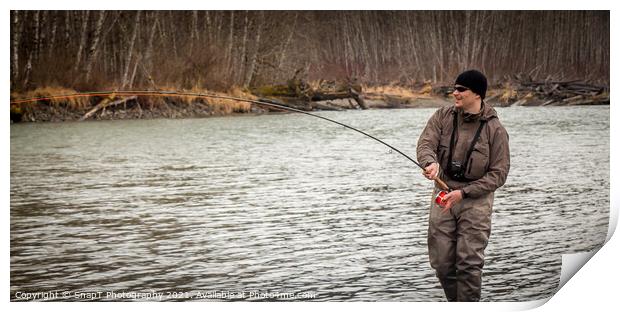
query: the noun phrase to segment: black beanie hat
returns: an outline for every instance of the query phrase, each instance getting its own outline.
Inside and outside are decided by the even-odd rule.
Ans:
[[[480,72],[476,70],[467,70],[459,75],[456,80],[455,85],[457,84],[468,88],[478,95],[483,99],[485,98],[487,87],[487,80],[485,76]]]

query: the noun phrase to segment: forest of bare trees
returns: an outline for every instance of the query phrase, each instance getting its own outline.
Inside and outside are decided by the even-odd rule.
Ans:
[[[508,75],[525,74],[535,77],[554,77],[564,79],[582,79],[604,84],[609,84],[610,40],[610,11],[11,11],[11,91],[22,91],[47,86],[60,86],[81,90],[159,88],[226,90],[235,86],[246,87],[285,82],[299,70],[307,80],[356,78],[365,85],[376,85],[420,81],[449,82],[463,69],[478,68],[487,73],[492,82]]]

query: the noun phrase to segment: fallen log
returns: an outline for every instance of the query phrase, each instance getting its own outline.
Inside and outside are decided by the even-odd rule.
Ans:
[[[316,103],[313,103],[314,108],[322,110],[331,111],[340,111],[344,110],[343,108],[333,105],[329,105],[333,103],[329,102],[324,103],[318,102],[314,102]]]
[[[292,100],[288,99],[287,101],[281,101],[273,99],[267,98],[258,98],[257,100],[260,102],[264,102],[293,108],[298,110],[307,111],[312,111],[312,106],[305,102],[300,102],[296,100]],[[271,106],[262,106],[257,102],[258,106],[264,107],[268,111],[277,111],[275,112],[288,111],[286,110]]]
[[[83,121],[87,119],[100,110],[105,108],[108,107],[113,106],[124,103],[130,100],[134,100],[137,99],[137,96],[130,96],[132,97],[128,97],[111,102],[111,98],[105,98],[98,104],[92,109],[79,119],[79,121]]]
[[[317,91],[312,94],[310,100],[314,102],[323,101],[335,100],[344,99],[353,99],[358,105],[361,109],[367,109],[368,107],[365,102],[363,96],[357,92],[353,89],[346,92],[333,92],[329,93]]]

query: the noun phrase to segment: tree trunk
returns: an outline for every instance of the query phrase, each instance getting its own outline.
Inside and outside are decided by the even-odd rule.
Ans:
[[[23,86],[24,89],[29,89],[30,77],[32,70],[32,65],[33,51],[30,51],[28,57],[25,67],[23,77],[24,77]]]
[[[76,74],[81,64],[82,55],[88,34],[87,32],[88,28],[89,15],[89,11],[84,11],[83,14],[82,19],[82,23],[80,41],[78,47],[76,58],[73,70]]]
[[[46,33],[48,29],[48,25],[45,24],[47,24],[48,16],[49,11],[42,11],[40,22],[38,27],[39,31],[39,44],[37,48],[36,59],[35,57],[37,64],[41,57],[41,55],[43,50],[46,49],[47,41],[47,35]]]
[[[141,55],[137,55],[132,72],[131,79],[130,77],[129,83],[129,87],[130,89],[133,88],[134,83],[138,66],[141,61],[142,57]]]
[[[257,68],[257,60],[259,56],[260,49],[261,43],[261,34],[263,30],[264,20],[264,12],[260,10],[258,21],[257,20],[258,25],[258,29],[256,34],[255,45],[250,62],[248,69],[247,68],[245,79],[243,85],[246,89],[249,87],[255,75],[255,71]]]
[[[190,32],[190,45],[189,50],[191,56],[194,48],[194,44],[198,39],[199,34],[198,33],[198,11],[194,10],[193,12],[192,10],[192,28]]]
[[[65,21],[64,30],[64,41],[65,47],[69,47],[69,45],[71,42],[71,32],[72,30],[70,24],[71,26],[71,11],[65,11],[65,18],[64,23]]]
[[[207,44],[211,43],[212,41],[212,34],[213,30],[211,17],[209,13],[209,11],[205,11],[205,22],[204,20],[205,28],[205,37]],[[198,31],[196,28],[197,34],[197,40],[199,41]]]
[[[38,43],[39,19],[39,12],[35,10],[33,19],[34,23],[32,30],[34,35],[32,35],[33,39],[31,43],[30,49],[28,53],[28,57],[25,68],[23,77],[24,77],[23,85],[25,89],[29,89],[30,80],[32,72],[34,60],[36,56],[39,42]]]
[[[47,48],[48,52],[47,59],[51,59],[53,56],[55,45],[57,31],[58,15],[54,14],[52,21],[52,26],[50,38],[49,47]]]
[[[283,45],[282,50],[281,49],[279,60],[278,58],[277,68],[280,69],[285,59],[287,50],[295,33],[295,29],[297,24],[298,14],[296,11],[295,14],[293,18],[293,22],[291,28],[290,27],[291,30],[287,38],[287,39]]]
[[[227,52],[225,56],[227,66],[226,69],[229,77],[233,77],[234,72],[233,67],[232,61],[233,55],[234,33],[234,11],[230,11],[230,27],[228,39],[228,45]]]
[[[134,47],[137,36],[140,23],[140,17],[141,11],[137,11],[136,13],[134,26],[132,36],[129,44],[127,56],[125,60],[125,67],[123,71],[123,74],[121,82],[121,89],[125,88],[128,83],[128,78],[131,61],[132,60]]]
[[[155,83],[153,77],[153,69],[152,54],[154,42],[154,39],[158,23],[159,23],[158,15],[156,13],[152,14],[153,18],[151,29],[149,35],[143,64],[144,66],[146,77],[151,86],[155,89]]]
[[[172,21],[174,21],[175,20],[172,14],[174,13],[170,12],[169,12],[168,16],[170,21],[170,27],[173,34],[170,36],[172,39],[172,47],[173,55],[176,59],[178,56],[178,52],[177,48],[176,35],[174,34],[175,30],[172,26]]]
[[[18,55],[20,39],[19,18],[19,11],[13,11],[11,30],[12,39],[11,42],[12,43],[11,52],[12,59],[11,60],[11,85],[16,87],[19,76],[19,53]]]
[[[91,73],[96,54],[98,53],[99,43],[101,39],[101,31],[103,27],[105,16],[105,11],[101,10],[103,11],[99,11],[99,16],[97,20],[92,42],[88,51],[87,58],[87,62],[85,72],[85,79],[88,83]]]
[[[241,42],[242,44],[240,56],[240,60],[239,69],[237,72],[238,75],[243,75],[245,72],[245,67],[247,59],[246,53],[247,49],[247,44],[248,28],[249,22],[248,15],[249,15],[248,11],[246,11],[244,25],[244,29],[243,38]]]
[[[33,54],[32,63],[37,63],[39,53],[40,49],[40,11],[36,11],[34,12],[33,23],[33,34],[32,32],[33,38]]]
[[[359,16],[355,21],[354,28],[359,37],[362,52],[363,56],[364,71],[363,76],[365,79],[370,77],[370,63],[371,59],[368,47],[363,29],[362,21]]]
[[[354,63],[354,53],[353,46],[351,42],[351,38],[349,30],[350,30],[348,22],[348,16],[346,12],[342,12],[343,16],[342,15],[343,25],[343,31],[345,39],[344,45],[344,49],[345,69],[347,75],[356,75],[355,70],[350,64]]]

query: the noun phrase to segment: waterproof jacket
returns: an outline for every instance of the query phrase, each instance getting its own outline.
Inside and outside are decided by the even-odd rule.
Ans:
[[[498,119],[496,111],[489,105],[483,102],[481,112],[475,115],[464,113],[462,109],[458,109],[453,106],[439,108],[429,120],[418,141],[417,148],[417,158],[419,163],[425,167],[435,162],[440,163],[440,178],[452,189],[462,189],[465,197],[476,198],[495,191],[505,183],[510,167],[509,144],[508,134]],[[457,128],[455,134],[455,146],[452,152],[452,161],[465,162],[466,155],[482,119],[486,122],[481,131],[480,135],[468,160],[465,175],[467,182],[457,181],[451,178],[448,172],[450,146],[453,126],[453,119],[457,115]]]

